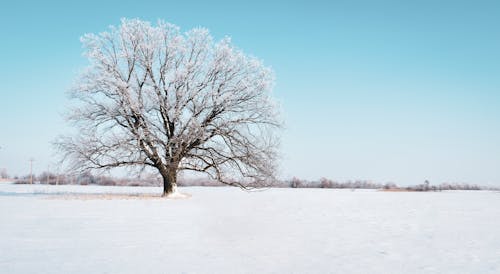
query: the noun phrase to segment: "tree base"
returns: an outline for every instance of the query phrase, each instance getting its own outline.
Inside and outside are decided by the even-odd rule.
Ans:
[[[177,192],[174,192],[170,193],[164,193],[162,194],[162,198],[171,199],[187,199],[191,197],[192,195],[190,194]]]
[[[168,193],[169,192],[163,192],[162,196],[163,198],[172,199],[186,199],[191,197],[191,195],[189,194],[182,193],[178,191],[177,186],[175,183],[172,188],[172,192]]]

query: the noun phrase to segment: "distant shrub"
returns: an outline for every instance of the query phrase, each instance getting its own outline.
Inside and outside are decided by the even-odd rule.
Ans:
[[[9,177],[9,176],[6,169],[1,169],[0,172],[0,179],[8,179]]]
[[[383,188],[387,190],[392,189],[396,189],[397,187],[397,185],[393,183],[387,183],[385,184],[384,184]]]

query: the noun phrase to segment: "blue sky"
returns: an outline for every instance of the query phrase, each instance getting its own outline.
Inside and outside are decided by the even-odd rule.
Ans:
[[[217,39],[231,35],[234,44],[249,54],[259,57],[275,70],[277,80],[274,94],[282,105],[286,128],[282,134],[282,178],[296,176],[308,179],[317,179],[323,176],[338,180],[365,179],[383,183],[389,181],[404,185],[420,183],[427,179],[432,183],[459,182],[500,185],[500,27],[500,1],[273,1],[247,1],[240,3],[233,1],[122,1],[11,1],[3,4],[0,13],[0,147],[0,168],[5,168],[12,174],[22,175],[29,172],[29,157],[35,158],[35,173],[54,168],[55,156],[50,143],[57,136],[71,130],[61,117],[69,101],[65,93],[80,70],[86,65],[79,39],[84,33],[105,31],[109,25],[118,25],[121,17],[136,18],[152,21],[163,19],[179,26],[184,30],[199,26],[207,27]]]

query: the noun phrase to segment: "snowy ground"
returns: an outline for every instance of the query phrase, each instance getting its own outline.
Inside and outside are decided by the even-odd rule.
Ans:
[[[191,199],[179,200],[147,199],[81,199],[63,193],[122,193],[145,194],[160,193],[160,188],[139,188],[80,186],[21,186],[2,183],[0,187],[0,272],[5,273],[500,273],[500,192],[391,193],[374,191],[328,190],[318,189],[274,189],[250,194],[234,188],[209,188],[193,187],[179,189],[192,195]]]

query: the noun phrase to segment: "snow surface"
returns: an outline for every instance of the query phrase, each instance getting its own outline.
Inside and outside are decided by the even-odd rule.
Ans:
[[[178,189],[193,196],[189,199],[169,200],[158,198],[138,199],[99,199],[79,199],[71,193],[110,194],[161,194],[161,188],[78,186],[53,186],[0,184],[0,272],[5,273],[500,273],[500,193],[483,191],[462,191],[427,193],[397,193],[362,190],[300,189],[277,189],[248,193],[235,188],[190,187]]]

